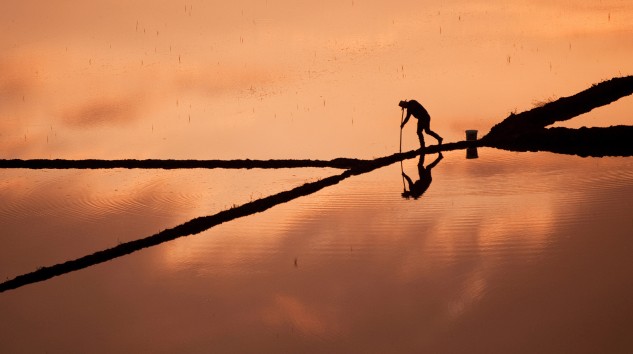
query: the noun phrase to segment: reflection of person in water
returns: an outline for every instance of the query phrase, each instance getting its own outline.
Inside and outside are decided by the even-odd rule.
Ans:
[[[420,103],[415,100],[408,101],[404,100],[399,102],[399,106],[403,109],[407,109],[407,114],[404,120],[401,125],[401,130],[405,125],[409,119],[412,115],[418,119],[417,131],[416,131],[419,138],[421,147],[424,148],[425,146],[424,138],[422,132],[423,131],[437,139],[439,145],[442,145],[443,138],[441,137],[430,129],[430,116],[424,107]]]
[[[425,168],[424,165],[425,154],[421,154],[418,165],[419,181],[413,182],[403,171],[402,176],[407,180],[409,187],[409,191],[405,190],[402,194],[402,198],[407,198],[412,197],[417,200],[429,187],[432,181],[431,169],[437,165],[444,156],[440,152],[435,160]]]

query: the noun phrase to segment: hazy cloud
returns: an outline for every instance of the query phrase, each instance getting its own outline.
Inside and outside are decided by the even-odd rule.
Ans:
[[[71,109],[62,116],[62,120],[67,124],[71,126],[83,128],[114,124],[119,125],[128,123],[138,118],[138,109],[139,101],[131,98],[99,99],[81,104],[80,106]]]

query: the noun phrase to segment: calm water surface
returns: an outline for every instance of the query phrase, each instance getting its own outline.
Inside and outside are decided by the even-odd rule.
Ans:
[[[517,153],[484,148],[477,159],[466,159],[466,151],[448,151],[432,170],[432,184],[420,198],[404,198],[400,163],[350,178],[318,192],[208,230],[82,270],[0,294],[0,352],[166,352],[270,352],[627,353],[633,351],[633,213],[633,157],[585,158],[547,153]],[[27,0],[3,5],[0,21],[0,159],[17,158],[175,158],[179,159],[370,158],[392,154],[398,149],[399,99],[419,99],[433,116],[432,128],[449,142],[463,139],[465,129],[480,129],[480,136],[511,112],[575,93],[599,81],[633,73],[633,9],[627,0],[579,1],[285,1],[79,1],[45,2]],[[182,223],[340,173],[339,169],[307,169],[249,170],[0,170],[0,281],[147,236]],[[561,124],[566,127],[631,125],[631,96]],[[405,127],[403,149],[414,148],[417,140],[413,127]],[[418,180],[418,158],[403,162],[404,173]],[[436,154],[424,157],[424,166],[436,160]]]
[[[203,232],[86,269],[2,294],[2,346],[8,351],[132,351],[165,352],[248,351],[383,352],[387,351],[492,352],[626,352],[633,347],[628,329],[633,313],[632,217],[633,165],[632,158],[584,158],[543,153],[518,153],[480,148],[478,160],[467,160],[463,151],[449,152],[432,171],[433,183],[420,199],[403,199],[399,163],[352,178],[317,193]],[[206,191],[205,182],[239,178],[221,171],[195,171],[179,172],[112,171],[109,175],[116,189],[140,182],[117,182],[117,174],[143,181],[138,193],[126,193],[124,198],[109,189],[101,176],[84,172],[84,185],[97,184],[98,197],[79,186],[68,189],[68,179],[50,172],[26,171],[33,185],[24,185],[25,195],[16,195],[15,188],[3,184],[0,223],[12,230],[2,250],[3,275],[7,277],[116,244],[115,236],[127,239],[142,237],[190,218],[222,209],[223,191]],[[273,194],[281,182],[285,187],[311,180],[310,172],[323,175],[323,171],[299,170],[253,171],[259,178],[243,183],[251,189]],[[45,194],[43,186],[52,187],[46,206],[31,201],[34,192]],[[403,165],[406,173],[416,177],[418,160],[409,160]],[[168,183],[184,177],[196,186]],[[249,195],[239,192],[236,200],[248,201]],[[76,193],[69,202],[66,193]],[[425,157],[427,165],[435,156]]]

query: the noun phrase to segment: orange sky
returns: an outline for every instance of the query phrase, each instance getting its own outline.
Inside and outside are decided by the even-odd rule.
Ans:
[[[348,1],[154,1],[15,1],[0,5],[0,158],[370,158],[398,151],[399,99],[419,99],[432,115],[432,128],[448,141],[462,140],[466,129],[480,129],[480,136],[510,112],[527,110],[540,101],[573,94],[612,76],[633,74],[633,9],[627,0],[577,1]],[[0,333],[15,342],[35,324],[51,327],[36,334],[47,343],[64,342],[69,327],[48,325],[61,318],[82,333],[102,333],[116,327],[118,342],[105,334],[104,345],[136,344],[151,329],[171,335],[150,342],[165,349],[170,341],[205,340],[212,331],[219,342],[247,328],[254,337],[271,328],[304,336],[346,337],[371,333],[385,332],[384,320],[401,326],[393,331],[412,340],[440,338],[436,348],[482,343],[476,331],[493,328],[487,339],[509,344],[537,326],[584,331],[571,305],[602,307],[594,299],[613,299],[608,293],[621,294],[631,267],[616,267],[630,259],[617,239],[631,227],[626,217],[629,174],[618,170],[629,165],[618,158],[590,159],[549,154],[520,154],[481,148],[479,160],[463,160],[464,151],[450,151],[434,171],[434,182],[417,205],[401,199],[399,165],[356,177],[300,200],[102,265],[3,294],[6,316],[21,322]],[[35,171],[11,170],[0,179],[3,204],[0,210],[10,233],[5,251],[20,261],[5,257],[7,277],[153,233],[201,215],[207,215],[338,171]],[[565,126],[631,124],[633,100],[629,97],[568,122]],[[609,311],[590,333],[608,339],[616,337],[628,318],[609,302]],[[415,129],[410,124],[404,131],[404,149],[416,147]],[[495,321],[521,315],[519,330]],[[50,248],[24,241],[23,234],[54,243]],[[551,293],[552,283],[573,291],[573,301],[563,292]],[[528,293],[537,296],[531,307],[520,307]],[[627,271],[621,278],[601,276],[615,269]],[[92,337],[73,334],[73,343],[94,341]],[[415,171],[417,160],[404,161],[405,171]],[[453,342],[445,334],[459,333],[466,342]],[[580,348],[593,336],[574,341]],[[612,214],[602,207],[615,201]],[[375,279],[387,291],[375,291]],[[88,327],[97,317],[100,328]],[[144,322],[121,321],[128,316]],[[445,331],[456,322],[456,332]]]
[[[329,1],[303,5],[290,1],[234,1],[229,3],[171,2],[66,1],[53,3],[30,1],[5,4],[1,15],[0,45],[4,55],[0,58],[0,126],[5,133],[0,138],[4,157],[133,158],[165,157],[190,158],[368,157],[393,153],[398,133],[399,110],[396,105],[401,98],[419,99],[433,116],[432,127],[449,141],[462,140],[465,128],[484,131],[512,111],[530,109],[535,102],[572,94],[602,80],[632,73],[633,35],[633,12],[624,1],[581,2],[519,1],[453,1],[431,4],[412,1],[388,3],[380,1]],[[630,98],[614,104],[607,115],[597,111],[579,121],[584,125],[629,124]],[[405,130],[405,147],[415,146],[414,128]]]

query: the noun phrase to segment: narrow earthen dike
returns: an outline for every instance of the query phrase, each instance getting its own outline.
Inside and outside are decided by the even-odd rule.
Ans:
[[[633,93],[633,75],[603,82],[573,96],[564,98],[516,115],[512,114],[502,122],[494,126],[488,134],[478,141],[466,141],[430,146],[423,150],[414,150],[370,160],[342,158],[331,160],[119,160],[0,160],[0,168],[63,169],[133,168],[173,169],[178,168],[271,168],[324,167],[344,169],[344,172],[279,193],[253,201],[213,215],[195,218],[182,224],[147,237],[125,243],[72,260],[50,266],[42,267],[33,272],[17,276],[0,284],[0,293],[93,266],[150,247],[182,237],[197,234],[222,223],[257,213],[336,184],[350,177],[366,173],[402,160],[414,158],[422,153],[427,154],[479,146],[485,146],[520,151],[532,151],[543,150],[587,156],[633,156],[633,126],[623,126],[604,128],[582,128],[577,130],[561,128],[544,128],[555,122],[569,119]]]

